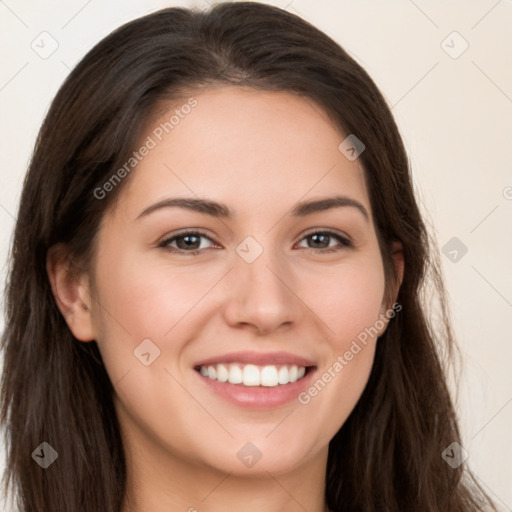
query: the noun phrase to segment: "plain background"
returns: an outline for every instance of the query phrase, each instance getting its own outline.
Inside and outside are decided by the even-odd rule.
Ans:
[[[385,96],[399,125],[411,162],[418,198],[438,244],[450,301],[455,332],[464,356],[464,371],[457,385],[452,385],[461,424],[463,445],[469,456],[467,462],[487,490],[505,510],[512,511],[512,441],[512,338],[509,331],[512,318],[512,86],[512,0],[452,1],[332,1],[278,0],[269,2],[301,16],[334,38],[367,70]],[[7,255],[23,179],[40,124],[60,84],[82,56],[111,31],[126,21],[164,7],[179,5],[207,8],[208,2],[137,1],[55,0],[45,2],[5,0],[0,2],[0,38],[3,58],[0,73],[1,138],[0,241],[1,282],[5,279]],[[0,446],[0,472],[5,468],[4,442]],[[52,50],[52,45],[57,48],[50,56],[39,53]],[[35,447],[27,446],[27,458]]]

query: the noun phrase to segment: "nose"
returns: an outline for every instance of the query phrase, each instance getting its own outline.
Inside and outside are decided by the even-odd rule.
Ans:
[[[296,323],[303,313],[301,307],[302,303],[294,291],[293,280],[291,273],[284,262],[276,258],[270,259],[264,251],[256,260],[251,263],[246,262],[242,257],[236,256],[233,270],[229,273],[230,281],[228,285],[228,297],[225,309],[225,319],[228,324],[238,328],[242,327],[251,329],[261,335],[268,334]]]

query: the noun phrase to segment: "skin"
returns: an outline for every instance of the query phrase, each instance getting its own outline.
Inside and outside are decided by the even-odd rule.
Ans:
[[[124,512],[221,511],[243,508],[247,512],[325,511],[324,492],[328,443],[348,417],[365,388],[374,358],[375,346],[387,325],[305,406],[295,400],[283,406],[262,410],[244,409],[212,393],[192,367],[202,359],[238,350],[262,352],[285,351],[314,360],[319,376],[350,348],[352,341],[392,306],[384,303],[384,271],[360,160],[350,161],[337,149],[344,136],[314,102],[283,92],[264,92],[246,88],[211,87],[194,95],[199,104],[135,167],[112,210],[107,211],[100,229],[95,257],[89,272],[73,280],[63,259],[51,250],[47,267],[57,302],[75,337],[82,342],[96,340],[115,391],[115,404],[127,453],[128,491]],[[162,208],[138,219],[143,210],[167,197],[200,197],[224,203],[233,211],[232,219],[222,219],[180,208]],[[296,202],[334,196],[335,191],[359,201],[369,213],[369,221],[354,207],[338,207],[299,218],[289,215]],[[198,255],[170,252],[158,244],[188,227],[204,231]],[[132,353],[148,337],[160,349],[160,355],[149,367],[142,364]],[[328,252],[306,236],[329,229],[353,241],[353,247],[344,246],[333,236],[324,244],[339,251]],[[254,238],[264,251],[253,263],[246,262],[235,250],[248,235]],[[250,468],[241,463],[236,453],[250,441],[261,452],[261,459]],[[177,107],[173,102],[165,116],[148,121],[142,141]],[[401,282],[404,264],[397,252],[395,263]],[[177,239],[169,243],[178,251]]]

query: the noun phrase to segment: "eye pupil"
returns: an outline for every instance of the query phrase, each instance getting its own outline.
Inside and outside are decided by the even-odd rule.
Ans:
[[[176,241],[177,246],[181,249],[191,248],[191,246],[193,246],[199,243],[200,243],[199,238],[197,235],[184,235],[182,236],[177,238]],[[185,241],[185,243],[180,243],[180,241]],[[190,240],[193,239],[192,241]]]
[[[328,247],[328,240],[330,236],[330,235],[315,233],[317,234],[310,235],[310,238],[315,242],[313,243],[317,244],[320,238],[320,244],[322,248],[324,247]],[[323,243],[322,245],[322,238],[324,242],[327,240],[327,244]]]

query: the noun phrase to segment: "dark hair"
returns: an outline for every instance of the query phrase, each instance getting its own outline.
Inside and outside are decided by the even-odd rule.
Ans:
[[[377,347],[369,382],[350,416],[329,444],[325,502],[335,512],[404,512],[464,512],[481,510],[484,503],[493,504],[464,463],[453,470],[440,455],[453,442],[460,442],[456,415],[447,384],[447,364],[456,353],[439,265],[414,195],[407,155],[390,110],[372,79],[336,42],[304,20],[276,7],[250,2],[226,2],[206,12],[171,7],[126,23],[95,46],[72,71],[56,95],[41,129],[23,189],[15,230],[6,295],[6,328],[1,342],[4,355],[1,421],[7,428],[7,465],[3,488],[17,491],[17,502],[24,512],[120,512],[125,494],[126,467],[119,426],[113,403],[113,390],[96,343],[78,343],[56,305],[47,274],[46,259],[50,246],[65,243],[76,266],[85,270],[95,248],[95,237],[103,215],[125,185],[126,178],[100,201],[94,194],[128,158],[141,134],[141,128],[159,102],[183,96],[184,92],[211,85],[231,84],[292,93],[317,102],[344,135],[354,134],[366,145],[361,157],[385,269],[387,291],[396,281],[391,252],[393,240],[402,242],[406,272],[397,298],[403,309],[390,322]],[[59,460],[44,472],[29,456],[43,440],[58,447]],[[430,277],[439,296],[439,328],[434,329],[425,308],[426,279]]]

